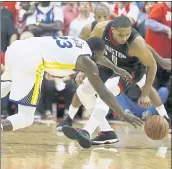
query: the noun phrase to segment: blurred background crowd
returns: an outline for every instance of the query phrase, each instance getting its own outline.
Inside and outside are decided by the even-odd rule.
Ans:
[[[138,30],[147,43],[163,58],[171,58],[171,2],[53,2],[47,1],[33,2],[23,1],[21,2],[1,2],[1,74],[3,73],[4,67],[4,59],[6,50],[8,46],[18,39],[23,40],[34,36],[38,37],[45,36],[50,36],[54,33],[58,36],[66,35],[80,37],[81,30],[86,25],[90,24],[95,21],[98,22],[111,19],[112,21],[116,16],[123,15],[128,16],[134,28]],[[54,80],[47,74],[45,74],[42,89],[42,96],[36,114],[40,116],[42,120],[50,118],[54,115],[58,119],[64,117],[68,110],[73,95],[77,87],[73,77],[65,77],[62,81],[58,79]],[[172,108],[171,79],[172,77],[171,70],[165,70],[158,65],[158,70],[154,85],[158,91],[166,107],[169,114],[172,113]],[[128,108],[141,118],[148,115],[157,114],[156,110],[152,107],[148,109],[143,109],[137,105],[137,100],[139,96],[139,90],[133,89],[131,88],[126,94],[116,97],[118,101],[127,112]],[[2,110],[1,116],[5,117],[13,114],[17,112],[17,106],[13,103],[8,102],[8,97],[1,99],[2,104],[1,108]],[[85,118],[88,116],[83,107],[81,107],[76,115],[80,118]],[[118,118],[115,112],[109,111],[107,119],[112,120]],[[105,7],[104,11],[96,10],[96,9],[101,6]]]

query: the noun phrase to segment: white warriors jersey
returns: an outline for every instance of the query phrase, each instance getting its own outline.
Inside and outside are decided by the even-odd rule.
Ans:
[[[78,38],[66,36],[62,37],[50,36],[48,37],[32,37],[28,39],[24,40],[20,40],[16,42],[14,42],[14,45],[12,44],[16,50],[20,50],[21,54],[21,57],[17,56],[18,58],[18,62],[23,63],[24,66],[39,66],[39,64],[43,64],[41,66],[44,70],[52,75],[57,76],[61,76],[61,77],[70,75],[74,73],[75,66],[78,56],[83,55],[92,55],[92,53],[86,41],[83,40]],[[16,62],[16,58],[15,56],[15,60]]]

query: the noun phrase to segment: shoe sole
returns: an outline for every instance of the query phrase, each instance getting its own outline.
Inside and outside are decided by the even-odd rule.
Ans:
[[[92,145],[96,145],[109,144],[113,144],[119,142],[119,140],[117,139],[110,139],[112,140],[99,141],[92,141]]]
[[[91,143],[91,142],[88,138],[81,136],[79,132],[75,129],[69,126],[64,126],[62,129],[62,131],[66,137],[68,137],[70,139],[77,140],[81,147],[86,148],[90,148],[92,144]]]
[[[57,126],[56,129],[56,131],[62,131],[62,129],[64,126],[68,126],[72,127],[72,125],[60,125],[62,126]]]
[[[60,127],[56,127],[56,131],[62,131],[62,126],[58,126]]]

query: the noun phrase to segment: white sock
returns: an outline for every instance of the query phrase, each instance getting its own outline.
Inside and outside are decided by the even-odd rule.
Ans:
[[[156,109],[160,116],[164,117],[165,115],[168,119],[169,117],[165,108],[163,104],[161,106],[157,107],[156,108]]]
[[[69,115],[71,119],[73,119],[77,112],[79,108],[75,107],[74,108],[71,104],[69,108],[68,115]]]
[[[113,129],[108,122],[106,118],[102,118],[104,119],[100,122],[99,126],[101,131],[113,131]]]
[[[99,124],[99,120],[98,120],[92,116],[91,116],[87,123],[83,129],[87,131],[90,135],[91,136],[98,126]]]

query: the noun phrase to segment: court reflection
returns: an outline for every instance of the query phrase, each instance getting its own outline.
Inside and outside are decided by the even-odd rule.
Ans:
[[[89,149],[83,149],[79,146],[77,142],[68,139],[61,134],[55,133],[55,126],[38,125],[34,125],[27,129],[19,131],[15,133],[3,133],[2,137],[1,166],[2,169],[171,169],[171,139],[170,137],[160,141],[153,141],[147,138],[142,131],[142,129],[136,130],[127,125],[122,125],[114,126],[117,132],[120,139],[119,143],[113,145],[97,146],[93,146]]]

